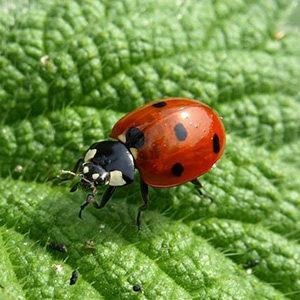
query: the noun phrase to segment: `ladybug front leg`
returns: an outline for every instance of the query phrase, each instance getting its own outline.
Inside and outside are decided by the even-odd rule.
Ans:
[[[99,205],[99,203],[95,201],[93,204],[95,208],[100,209],[104,207],[111,198],[116,189],[116,186],[109,186],[106,190],[102,197],[101,203]]]
[[[140,177],[140,187],[143,200],[145,204],[139,207],[137,216],[136,223],[138,230],[142,229],[141,228],[141,215],[142,211],[145,211],[148,207],[149,203],[148,190],[148,186]]]
[[[82,218],[82,213],[85,208],[91,203],[93,203],[93,206],[98,209],[102,209],[111,198],[116,189],[116,187],[114,186],[109,186],[106,190],[102,197],[101,203],[99,204],[95,199],[95,195],[97,191],[96,188],[92,194],[88,194],[85,202],[80,206],[79,217]]]
[[[85,208],[92,202],[94,201],[94,199],[95,195],[93,194],[88,194],[86,198],[86,201],[80,206],[79,217],[80,218],[82,219],[82,213]]]
[[[210,199],[210,200],[212,204],[213,200],[212,196],[209,195],[202,192],[203,186],[200,181],[196,178],[196,179],[189,181],[194,184],[194,185],[197,189],[198,193],[199,191],[200,196]]]

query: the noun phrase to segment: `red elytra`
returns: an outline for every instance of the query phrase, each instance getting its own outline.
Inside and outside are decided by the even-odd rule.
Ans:
[[[169,98],[159,100],[145,105],[137,109],[126,115],[115,124],[109,137],[111,137],[124,142],[127,130],[133,127],[139,129],[143,134],[143,145],[137,151],[133,148],[132,152],[136,151],[135,164],[144,182],[150,186],[163,188],[177,186],[194,179],[207,172],[220,159],[223,154],[226,140],[224,127],[220,118],[211,108],[204,104],[194,100],[182,98]]]

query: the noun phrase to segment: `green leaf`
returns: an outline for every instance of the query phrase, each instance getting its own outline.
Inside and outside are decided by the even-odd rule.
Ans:
[[[300,73],[299,29],[284,25],[293,5],[285,0],[225,0],[179,1],[138,0],[14,1],[0,0],[0,161],[1,165],[0,198],[0,299],[271,299],[300,299],[300,141],[300,110],[299,95]],[[92,207],[86,209],[83,220],[78,219],[78,210],[85,196],[83,192],[71,195],[67,185],[53,185],[50,179],[62,169],[70,169],[86,148],[92,143],[106,138],[114,123],[127,112],[154,99],[173,96],[194,98],[211,106],[222,116],[227,132],[227,148],[221,162],[202,178],[205,189],[214,199],[213,203],[200,196],[190,183],[171,189],[150,189],[151,204],[149,210],[143,214],[143,230],[136,232],[135,215],[141,201],[138,184],[119,189],[108,207],[99,212]],[[49,241],[64,243],[69,250],[66,254],[53,251],[47,246]],[[73,286],[68,285],[71,274],[76,268],[79,272],[78,282]],[[257,259],[260,264],[247,270],[242,266]],[[143,292],[134,292],[132,287],[139,284]]]

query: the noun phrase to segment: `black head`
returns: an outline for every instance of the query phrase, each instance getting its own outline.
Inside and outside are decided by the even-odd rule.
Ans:
[[[130,184],[134,181],[134,172],[135,168],[134,163],[134,159],[131,153],[123,143],[115,141],[103,141],[91,145],[85,154],[84,158],[79,159],[75,165],[74,172],[70,171],[62,171],[62,174],[69,174],[74,176],[78,176],[82,179],[71,188],[71,192],[75,192],[80,185],[84,189],[93,189],[94,194],[97,190],[97,186],[109,184],[111,186],[122,186]],[[79,167],[80,172],[76,173]]]
[[[97,187],[99,185],[104,185],[109,183],[110,175],[110,173],[108,172],[103,168],[99,165],[97,165],[92,162],[86,162],[82,164],[79,176],[80,176],[81,179],[80,184],[84,189],[88,189]]]
[[[91,145],[85,154],[84,158],[80,159],[76,164],[74,172],[64,170],[65,174],[70,174],[74,176],[78,176],[82,179],[71,188],[71,192],[75,192],[79,186],[85,189],[91,189],[95,190],[97,186],[109,184],[111,186],[123,186],[132,183],[134,179],[134,159],[130,151],[123,143],[115,141],[103,141]],[[76,173],[79,166],[80,173]]]
[[[97,177],[96,181],[98,184],[105,184],[107,183],[112,186],[121,186],[129,184],[133,182],[134,178],[134,160],[132,155],[125,145],[120,142],[114,141],[103,141],[94,144],[89,148],[85,154],[84,160],[81,169],[81,174],[83,174],[88,181],[92,181],[93,179]],[[102,176],[93,175],[95,172]],[[106,171],[108,175],[104,175]]]

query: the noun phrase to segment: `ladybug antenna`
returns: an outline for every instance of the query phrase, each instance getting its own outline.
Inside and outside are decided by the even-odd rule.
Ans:
[[[72,177],[61,178],[59,184],[63,184],[61,183],[71,180],[76,177],[80,175],[79,174],[68,170],[61,170],[60,173],[62,175],[71,175]]]
[[[80,174],[67,170],[61,170],[60,173],[62,175],[68,174],[69,175],[73,175],[71,176],[76,177]]]
[[[78,168],[80,164],[81,163],[83,162],[83,158],[79,158],[76,163],[74,169],[74,171],[65,170],[61,170],[60,173],[62,175],[70,175],[74,177],[80,176],[81,175],[77,173]],[[67,178],[69,179],[64,179],[61,181],[71,180],[71,178]]]

